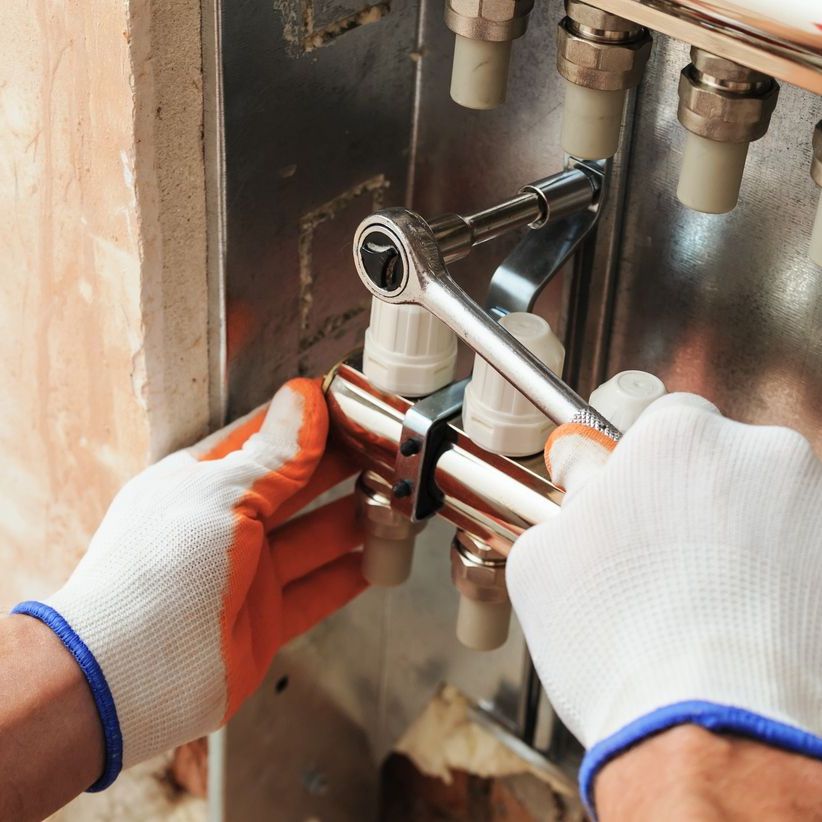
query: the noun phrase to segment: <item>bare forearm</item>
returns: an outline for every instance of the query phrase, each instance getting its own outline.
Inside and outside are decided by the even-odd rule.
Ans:
[[[31,617],[11,616],[0,620],[0,820],[20,822],[42,819],[92,785],[101,772],[103,763],[103,738],[94,702],[80,668],[50,629]]]
[[[600,822],[655,822],[663,818],[667,822],[690,822],[696,819],[707,822],[732,822],[755,819],[759,822],[782,822],[822,820],[822,762],[740,738],[717,735],[693,725],[682,725],[649,739],[608,764],[597,779],[595,789],[597,810]]]

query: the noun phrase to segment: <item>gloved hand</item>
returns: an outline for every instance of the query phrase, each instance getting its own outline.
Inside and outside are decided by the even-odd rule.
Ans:
[[[611,759],[649,736],[679,724],[693,723],[714,731],[737,734],[822,759],[822,465],[803,436],[786,428],[743,425],[723,418],[712,404],[693,395],[673,394],[652,403],[607,458],[610,448],[604,439],[568,425],[556,429],[545,449],[554,480],[569,491],[559,517],[529,530],[516,543],[507,562],[507,586],[538,672],[556,712],[587,749],[580,773],[582,796],[593,813],[593,782],[599,770]]]
[[[351,550],[362,543],[351,496],[283,524],[291,514],[355,470],[332,451],[324,456],[329,418],[319,382],[297,378],[281,388],[269,405],[215,434],[192,449],[171,454],[130,481],[115,498],[87,552],[64,587],[45,602],[23,602],[13,612],[32,615],[53,629],[80,665],[90,685],[101,719],[106,745],[106,769],[92,789],[103,790],[123,768],[222,726],[260,683],[277,649],[347,602],[366,586],[360,572],[360,556]]]

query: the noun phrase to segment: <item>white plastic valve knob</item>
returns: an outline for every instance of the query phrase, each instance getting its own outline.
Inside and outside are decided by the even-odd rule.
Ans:
[[[492,452],[515,457],[531,455],[542,450],[553,423],[478,354],[474,362],[472,378],[465,391],[462,416],[464,430],[475,443]],[[525,312],[516,312],[507,315],[500,320],[501,325],[532,352],[556,374],[561,375],[564,359],[564,348],[546,320],[537,315]]]
[[[622,432],[627,431],[650,404],[667,393],[664,383],[656,376],[647,372],[635,370],[628,370],[617,374],[592,392],[588,403]]]
[[[452,382],[457,354],[457,341],[454,333],[426,309],[415,305],[390,304],[373,297],[371,309],[370,324],[366,332],[363,356],[363,373],[373,385],[384,391],[410,397],[425,396]]]

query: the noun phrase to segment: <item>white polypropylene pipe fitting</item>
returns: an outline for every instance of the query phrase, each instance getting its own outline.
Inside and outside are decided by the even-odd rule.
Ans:
[[[371,535],[367,537],[367,542],[362,555],[362,573],[364,578],[373,585],[387,587],[391,587],[399,585],[406,581],[410,575],[413,561],[416,533],[414,532],[404,539],[383,538]]]
[[[604,159],[612,157],[618,149],[626,90],[606,90],[592,89],[578,85],[564,78],[565,85],[565,99],[563,113],[561,137],[561,146],[570,155],[586,160]]]
[[[471,382],[465,389],[462,415],[463,429],[474,442],[491,452],[515,457],[535,454],[542,450],[553,423],[480,356],[476,354]],[[546,320],[537,315],[525,312],[514,312],[502,318],[499,323],[532,352],[556,374],[561,375],[564,359],[564,348]]]
[[[369,327],[366,332],[363,356],[363,373],[373,385],[384,391],[410,397],[425,396],[452,382],[457,354],[457,341],[454,333],[426,309],[416,305],[390,304],[373,297]]]
[[[456,633],[458,640],[465,646],[474,650],[483,651],[493,650],[503,645],[508,637],[511,612],[511,601],[495,602],[478,601],[461,594],[459,600]]]
[[[484,110],[495,108],[505,102],[512,41],[502,41],[496,42],[473,39],[456,34],[455,43],[450,94],[453,100],[463,106],[471,109]]]
[[[617,374],[592,392],[588,403],[622,432],[627,431],[650,404],[667,393],[664,383],[656,376],[647,372],[635,370],[628,370]]]
[[[818,266],[822,267],[822,195],[821,193],[818,205],[814,224],[812,232],[809,254],[811,260]]]
[[[703,213],[720,214],[732,211],[737,202],[749,146],[748,142],[736,143],[714,141],[688,131],[685,144],[677,191],[678,199],[689,208]]]

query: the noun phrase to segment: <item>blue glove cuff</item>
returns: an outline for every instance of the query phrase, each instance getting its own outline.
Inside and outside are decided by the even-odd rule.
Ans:
[[[594,781],[600,770],[610,761],[646,738],[681,724],[694,724],[713,732],[735,734],[775,747],[822,760],[822,738],[803,730],[737,707],[693,700],[676,703],[660,708],[630,723],[609,737],[594,745],[585,755],[579,773],[580,793],[589,815],[596,820],[594,804]]]
[[[113,783],[121,771],[123,747],[121,731],[113,698],[109,687],[101,668],[90,650],[61,615],[51,607],[36,601],[25,601],[14,607],[11,613],[27,615],[37,619],[50,628],[57,636],[79,665],[87,681],[94,699],[104,734],[105,750],[105,761],[103,773],[87,791],[91,792],[102,791]]]

